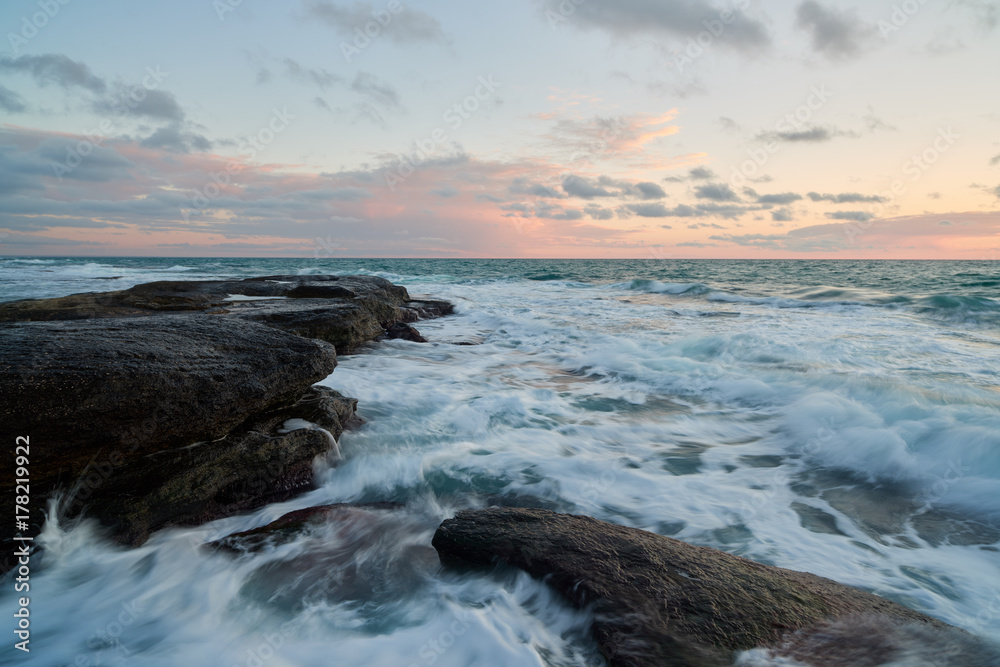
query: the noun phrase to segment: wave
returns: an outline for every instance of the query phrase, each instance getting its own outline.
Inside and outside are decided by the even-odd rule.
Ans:
[[[628,283],[620,283],[612,287],[622,287],[625,289],[650,293],[656,293],[678,295],[702,295],[707,294],[713,290],[710,287],[702,283],[664,283],[659,281],[646,279],[635,279]]]
[[[913,306],[914,310],[921,314],[954,323],[990,325],[1000,325],[1000,301],[988,297],[943,295],[935,295],[917,299]]]

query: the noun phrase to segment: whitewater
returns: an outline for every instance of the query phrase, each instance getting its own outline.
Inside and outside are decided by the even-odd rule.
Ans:
[[[195,528],[164,529],[137,550],[115,546],[92,521],[49,521],[39,539],[45,551],[31,577],[32,654],[15,656],[4,649],[0,664],[271,667],[326,665],[604,665],[587,631],[588,611],[573,609],[543,584],[518,571],[464,572],[441,569],[430,540],[437,525],[460,509],[495,505],[541,507],[635,527],[863,588],[994,640],[1000,640],[1000,262],[583,260],[439,260],[144,258],[0,258],[0,300],[122,289],[143,282],[283,274],[370,274],[456,304],[455,316],[415,324],[430,344],[387,340],[340,359],[338,369],[322,383],[357,399],[363,424],[340,437],[340,464],[316,463],[317,490],[285,502]],[[401,502],[399,510],[360,509],[275,548],[236,557],[201,546],[234,532],[261,526],[292,510],[323,504]],[[2,605],[15,604],[11,585],[2,587]]]

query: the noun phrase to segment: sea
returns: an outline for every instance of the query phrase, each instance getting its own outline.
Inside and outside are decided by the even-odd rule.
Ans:
[[[543,583],[515,570],[463,571],[441,568],[430,541],[437,525],[461,509],[499,505],[549,508],[655,532],[786,568],[814,573],[876,593],[993,640],[1000,640],[1000,261],[850,261],[131,258],[5,258],[0,259],[0,301],[114,290],[154,280],[196,280],[282,274],[373,274],[456,305],[456,315],[416,324],[430,344],[386,340],[344,357],[324,384],[358,399],[363,425],[342,435],[340,463],[316,463],[317,489],[294,499],[198,527],[161,530],[139,549],[116,547],[93,521],[50,521],[39,540],[46,553],[31,577],[31,654],[0,648],[0,663],[48,667],[126,665],[130,667],[557,666],[605,664],[588,634],[589,612],[572,608]],[[261,526],[291,511],[324,503],[403,503],[397,511],[356,512],[350,520],[321,525],[286,544],[237,557],[201,546],[231,533]],[[0,609],[12,609],[17,595],[6,583],[0,591]]]

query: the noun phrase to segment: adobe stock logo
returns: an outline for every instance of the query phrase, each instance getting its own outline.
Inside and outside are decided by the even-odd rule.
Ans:
[[[36,5],[42,10],[34,13],[30,18],[26,15],[22,17],[20,33],[8,32],[7,36],[11,49],[12,55],[17,56],[20,52],[21,46],[25,45],[38,34],[39,30],[45,27],[59,12],[62,6],[68,5],[71,0],[39,0]]]

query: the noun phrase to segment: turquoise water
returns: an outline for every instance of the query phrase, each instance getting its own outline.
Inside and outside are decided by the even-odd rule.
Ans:
[[[435,526],[460,508],[504,504],[546,507],[637,527],[857,585],[988,637],[1000,639],[1000,270],[998,262],[216,259],[0,259],[3,299],[119,289],[150,280],[222,278],[285,273],[372,273],[457,304],[456,316],[417,324],[431,344],[389,341],[344,358],[325,384],[359,398],[364,426],[341,437],[342,463],[317,467],[318,490],[291,501],[194,529],[163,530],[141,549],[123,550],[108,543],[92,523],[48,527],[45,568],[32,578],[38,649],[23,665],[107,664],[150,665],[328,665],[446,665],[600,665],[585,632],[589,618],[525,575],[442,572],[429,542]],[[233,560],[197,548],[203,542],[266,523],[286,512],[323,502],[405,502],[399,513],[360,514],[350,526],[329,525],[286,546]],[[112,625],[133,601],[139,610],[127,628]]]

